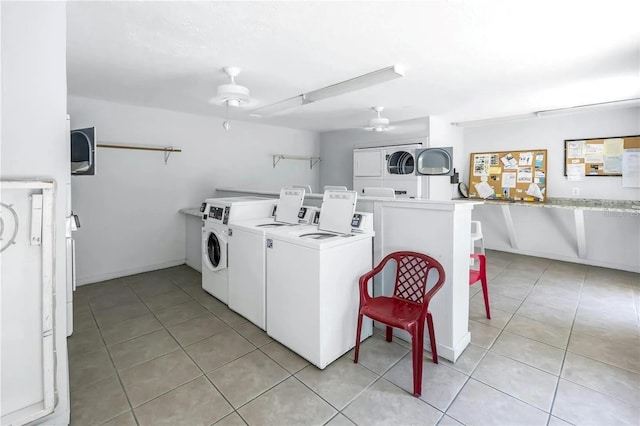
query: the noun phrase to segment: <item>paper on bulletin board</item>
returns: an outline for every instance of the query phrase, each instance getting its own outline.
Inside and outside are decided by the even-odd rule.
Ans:
[[[606,156],[622,156],[624,148],[624,138],[613,138],[611,139],[605,139],[603,142],[603,154]]]
[[[574,163],[572,164],[567,164],[566,168],[567,172],[567,181],[579,181],[584,180],[585,172],[585,167],[583,163]]]
[[[567,143],[567,158],[581,158],[584,156],[584,152],[585,140],[579,141],[571,141]]]
[[[523,166],[528,166],[532,165],[533,161],[533,153],[531,152],[521,152],[519,156],[519,158],[518,165]]]
[[[491,161],[491,154],[475,154],[474,157],[474,167],[473,176],[487,176],[489,173],[489,169]]]
[[[511,153],[509,153],[501,158],[502,163],[503,163],[505,168],[508,169],[516,169],[518,164],[517,162]]]
[[[543,196],[539,186],[534,183],[531,183],[525,193],[536,198],[541,199],[543,198]]]
[[[622,174],[622,159],[623,161],[622,155],[604,155],[603,168],[604,173],[613,174]]]
[[[622,168],[622,187],[632,187],[636,188],[640,187],[640,149],[627,149],[623,151]]]
[[[474,185],[475,188],[481,198],[486,198],[490,197],[495,196],[495,193],[493,187],[492,187],[486,182],[481,182]]]
[[[501,173],[502,169],[500,166],[490,166],[489,169],[489,174],[492,175],[498,175]]]
[[[520,183],[528,183],[532,182],[533,176],[531,167],[521,167],[519,168],[518,169],[517,178],[517,182]]]
[[[535,163],[535,167],[537,168],[541,168],[543,167],[543,163],[544,157],[543,153],[537,153],[536,156]]]
[[[585,163],[603,163],[604,159],[603,155],[603,151],[604,145],[600,144],[585,144],[585,153],[584,157],[585,159]]]
[[[502,187],[507,188],[515,188],[516,186],[516,173],[514,172],[506,172],[502,173]]]

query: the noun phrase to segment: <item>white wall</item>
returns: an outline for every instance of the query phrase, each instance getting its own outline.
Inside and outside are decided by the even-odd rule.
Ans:
[[[632,271],[640,273],[640,215],[633,213],[625,213],[590,211],[585,212],[585,230],[587,253],[586,258],[579,258],[573,210],[514,206],[510,207],[518,243],[517,247],[511,246],[500,206],[488,202],[474,209],[473,218],[482,222],[486,248]],[[548,166],[547,173],[549,197],[625,200],[640,200],[640,188],[622,188],[621,177],[586,177],[583,181],[573,182],[567,181],[564,175],[564,139],[594,138],[635,135],[640,134],[640,108],[627,108],[601,111],[595,111],[476,127],[464,128],[465,172],[468,177],[470,153],[475,152],[539,149],[548,149]],[[579,196],[572,196],[572,188],[578,187],[580,192]]]
[[[424,147],[428,147],[429,129],[429,118],[423,118],[412,120],[408,120],[398,124],[398,131],[405,127],[410,130],[400,133],[395,131],[385,132],[371,132],[360,129],[347,129],[320,133],[320,155],[321,159],[320,176],[320,184],[321,188],[327,185],[341,185],[353,188],[353,148],[394,145],[422,142]]]
[[[445,116],[429,116],[430,130],[429,147],[453,147],[453,165],[459,175],[460,181],[463,181],[465,174],[464,169],[464,161],[463,130],[451,124],[452,120]],[[450,180],[450,176],[432,176],[424,178],[428,188],[427,194],[431,200],[448,200],[459,197],[457,189],[457,184],[451,184]]]
[[[1,179],[49,178],[56,180],[57,190],[55,205],[55,330],[57,389],[59,400],[54,414],[48,419],[47,424],[68,424],[69,414],[66,327],[66,279],[65,232],[66,184],[69,180],[69,141],[66,132],[66,6],[64,2],[1,2],[1,88],[2,92],[0,170]]]
[[[628,108],[586,112],[546,117],[474,127],[464,127],[464,169],[467,183],[469,168],[470,154],[474,152],[540,149],[548,149],[547,184],[548,197],[588,198],[593,199],[639,199],[640,193],[639,188],[622,188],[622,177],[585,177],[584,181],[570,182],[564,175],[564,140],[570,139],[593,138],[636,135],[640,134],[640,108]],[[579,188],[579,196],[572,196],[572,188]]]
[[[229,131],[222,129],[222,119],[69,96],[72,129],[95,125],[98,142],[152,146],[173,146],[182,149],[182,153],[173,153],[165,166],[162,152],[97,148],[97,174],[93,176],[74,176],[72,180],[74,213],[79,214],[82,227],[76,234],[78,283],[82,284],[183,263],[185,259],[185,217],[177,212],[180,208],[199,206],[203,199],[215,196],[216,187],[237,187],[278,190],[286,184],[309,184],[315,189],[319,188],[318,166],[310,170],[308,162],[283,160],[273,169],[272,154],[319,156],[319,150],[316,133],[235,121]]]

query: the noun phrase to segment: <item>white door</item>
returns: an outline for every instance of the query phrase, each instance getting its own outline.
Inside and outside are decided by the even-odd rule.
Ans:
[[[369,150],[371,149],[362,150],[356,149],[354,152],[354,161],[353,168],[354,172],[353,177],[381,177],[383,172],[382,150]]]
[[[0,266],[1,298],[1,345],[2,349],[1,364],[1,424],[21,425],[35,420],[53,412],[55,389],[54,377],[53,278],[53,182],[9,182],[3,181],[0,208],[0,245],[2,262]]]

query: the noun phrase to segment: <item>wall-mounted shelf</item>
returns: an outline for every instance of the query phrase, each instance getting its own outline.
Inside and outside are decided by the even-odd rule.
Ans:
[[[273,167],[274,169],[280,160],[302,160],[309,161],[310,169],[312,169],[314,165],[318,164],[321,160],[320,157],[295,156],[278,154],[273,154]]]
[[[164,152],[164,161],[166,166],[169,156],[174,152],[182,152],[182,150],[177,148],[172,147],[163,147],[143,146],[127,145],[104,143],[106,144],[97,144],[98,148],[124,149],[135,150],[158,151]]]

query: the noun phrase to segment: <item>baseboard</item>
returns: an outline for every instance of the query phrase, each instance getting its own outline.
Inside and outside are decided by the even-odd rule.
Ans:
[[[201,262],[196,263],[192,262],[188,259],[186,259],[186,265],[199,272],[202,273],[201,264],[202,266]]]
[[[609,262],[599,261],[591,259],[583,259],[575,257],[547,253],[530,250],[513,249],[508,247],[493,248],[493,247],[486,246],[486,250],[493,250],[522,255],[544,258],[554,260],[587,265],[631,272],[640,273],[640,265],[632,265],[618,264]]]
[[[118,278],[119,278],[136,274],[148,272],[180,265],[185,264],[186,259],[182,259],[174,260],[152,265],[147,265],[130,269],[111,272],[103,274],[95,275],[84,277],[77,277],[77,286],[80,286]]]

